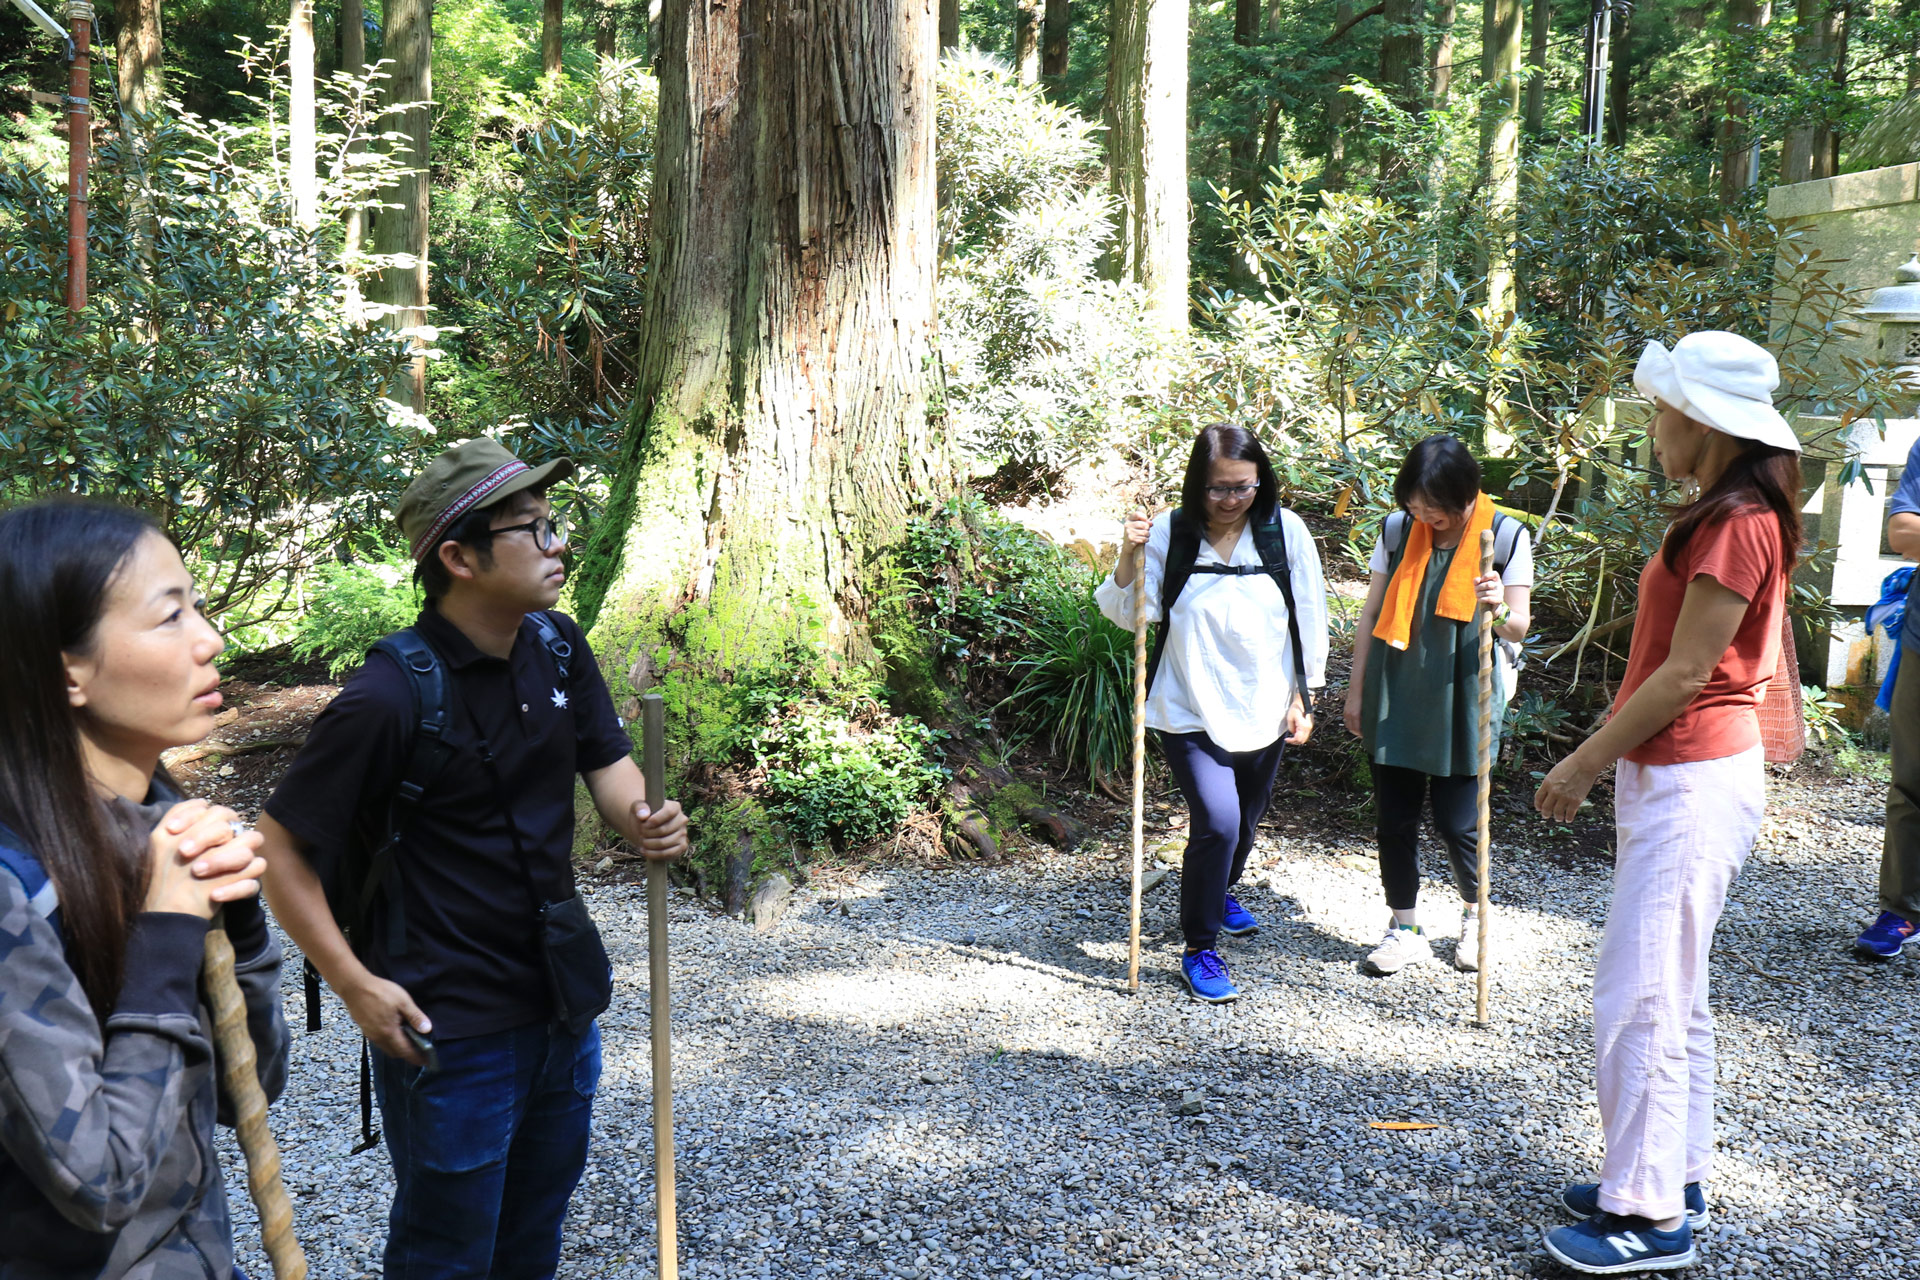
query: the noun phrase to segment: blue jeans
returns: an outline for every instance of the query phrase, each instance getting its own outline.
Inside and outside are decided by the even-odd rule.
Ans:
[[[586,1161],[592,1102],[602,1064],[598,1024],[581,1037],[539,1023],[499,1033],[438,1042],[439,1071],[434,1074],[374,1050],[374,1081],[397,1183],[384,1258],[385,1280],[551,1280],[558,1265],[566,1207]]]
[[[1241,877],[1268,803],[1285,744],[1280,739],[1257,751],[1234,753],[1223,750],[1203,732],[1160,735],[1163,753],[1190,811],[1189,837],[1181,868],[1181,925],[1189,953],[1214,948],[1224,920],[1226,894]]]

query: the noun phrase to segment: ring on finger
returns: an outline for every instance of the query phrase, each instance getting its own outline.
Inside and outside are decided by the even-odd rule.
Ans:
[[[251,828],[244,822],[234,820],[227,824],[233,838],[237,839],[245,835]]]

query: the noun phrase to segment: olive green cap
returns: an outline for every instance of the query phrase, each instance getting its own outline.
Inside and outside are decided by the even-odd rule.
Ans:
[[[468,512],[492,504],[524,490],[546,486],[573,474],[574,466],[570,459],[562,458],[531,468],[499,443],[489,437],[478,437],[451,448],[434,459],[410,484],[400,500],[397,517],[414,562],[420,562],[440,543],[446,530]]]

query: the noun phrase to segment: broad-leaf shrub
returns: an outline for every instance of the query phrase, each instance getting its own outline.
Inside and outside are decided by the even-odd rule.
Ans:
[[[93,170],[89,304],[77,318],[64,309],[66,202],[53,174],[26,157],[0,163],[0,436],[0,503],[49,493],[84,493],[125,500],[154,513],[183,548],[224,626],[241,627],[295,605],[300,573],[358,530],[379,522],[419,455],[437,446],[426,424],[385,398],[408,359],[404,341],[354,302],[336,252],[337,218],[347,204],[363,202],[386,169],[346,146],[370,133],[367,81],[339,81],[327,97],[332,126],[322,135],[322,226],[310,232],[292,224],[270,111],[236,124],[177,115],[106,139]]]

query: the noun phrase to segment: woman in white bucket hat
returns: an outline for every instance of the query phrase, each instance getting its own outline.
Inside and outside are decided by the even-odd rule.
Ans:
[[[1678,508],[1662,547],[1643,572],[1628,668],[1608,722],[1548,774],[1535,797],[1538,810],[1557,821],[1571,819],[1600,773],[1616,761],[1616,882],[1593,979],[1598,1092],[1607,1146],[1599,1182],[1567,1187],[1562,1206],[1583,1221],[1548,1233],[1545,1248],[1561,1264],[1592,1274],[1683,1268],[1695,1260],[1693,1235],[1709,1218],[1703,1190],[1713,1146],[1714,1032],[1707,997],[1708,953],[1727,890],[1757,837],[1764,808],[1763,758],[1756,708],[1780,665],[1786,587],[1801,541],[1799,441],[1771,400],[1780,376],[1773,356],[1745,337],[1700,331],[1667,348],[1650,342],[1636,369],[1635,387],[1655,403],[1653,450],[1667,477],[1697,486],[1698,497]]]

